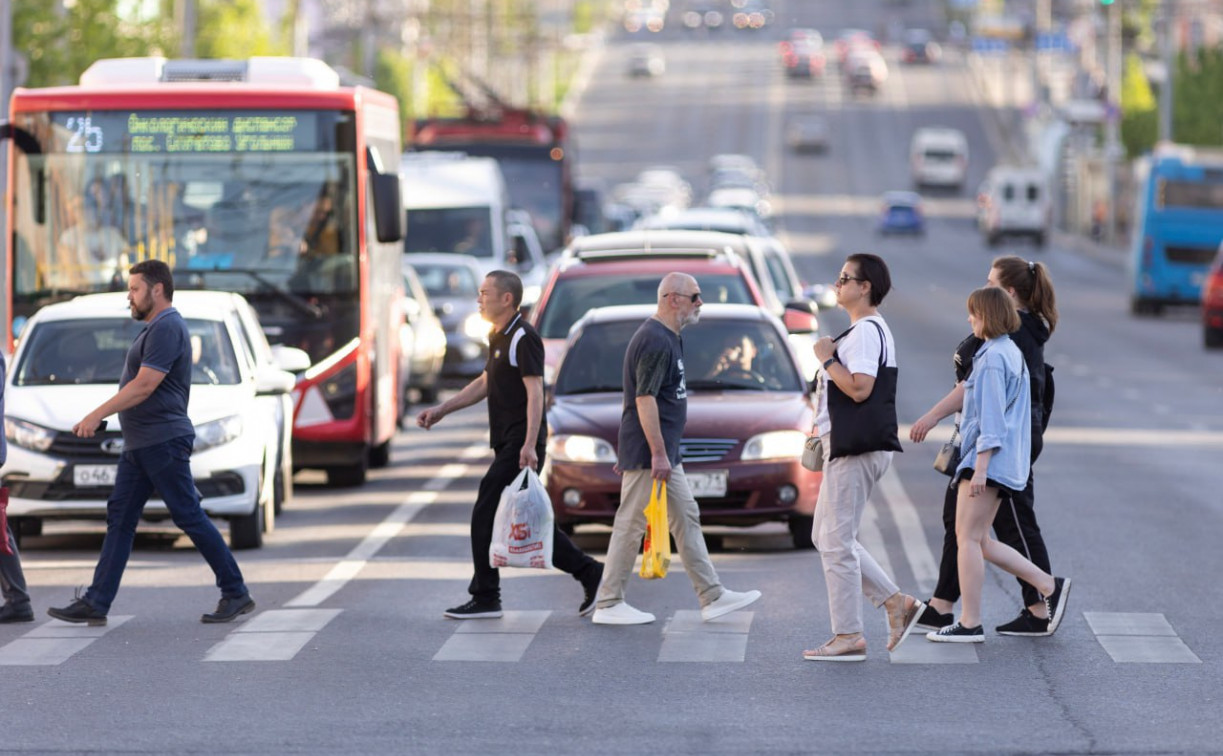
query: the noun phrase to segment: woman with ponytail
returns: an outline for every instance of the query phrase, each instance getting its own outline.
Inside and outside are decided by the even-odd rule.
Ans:
[[[1014,256],[1006,256],[993,260],[986,283],[1009,293],[1019,313],[1019,328],[1008,335],[1022,353],[1030,378],[1031,418],[1030,460],[1033,464],[1041,452],[1043,433],[1052,408],[1052,368],[1044,362],[1044,346],[1058,322],[1055,293],[1046,265]],[[1051,573],[1049,556],[1035,515],[1033,473],[1030,469],[1024,490],[1017,491],[999,506],[993,525],[998,540],[1014,549],[1046,573]],[[950,486],[945,495],[943,516],[945,532],[939,578],[932,598],[919,621],[919,627],[937,630],[954,623],[952,607],[960,597],[958,573],[958,547],[955,530],[957,493],[955,486]],[[971,334],[959,344],[954,354],[956,386],[912,426],[910,439],[919,443],[940,420],[963,409],[964,382],[971,372],[973,358],[984,341]],[[1037,588],[1019,580],[1025,605],[1016,619],[995,628],[998,634],[1037,637],[1052,635],[1046,604]]]

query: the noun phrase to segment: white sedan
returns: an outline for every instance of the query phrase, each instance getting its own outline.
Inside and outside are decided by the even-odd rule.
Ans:
[[[144,324],[130,318],[126,292],[84,296],[40,309],[25,326],[7,375],[5,428],[9,456],[0,473],[10,492],[8,514],[26,534],[40,531],[42,519],[104,518],[124,442],[117,417],[107,418],[107,427],[92,438],[77,438],[71,427],[116,391],[128,349]],[[193,353],[192,387],[188,413],[197,433],[190,467],[206,513],[229,521],[233,548],[257,548],[292,492],[291,395],[296,380],[291,372],[307,368],[310,358],[298,349],[268,346],[253,309],[240,295],[223,292],[179,291],[173,301],[190,330]],[[157,521],[169,517],[163,501],[150,499],[144,518]]]

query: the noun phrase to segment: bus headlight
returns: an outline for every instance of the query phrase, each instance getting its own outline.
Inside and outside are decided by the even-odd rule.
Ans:
[[[548,456],[555,461],[560,461],[586,463],[601,463],[614,464],[617,459],[616,454],[610,443],[597,437],[582,435],[559,435],[549,438],[548,445]]]
[[[240,436],[243,430],[243,424],[240,416],[235,415],[202,424],[195,427],[195,437],[193,449],[196,452],[204,451],[231,442]]]
[[[747,441],[742,452],[741,459],[745,461],[778,459],[783,458],[797,458],[801,453],[806,436],[803,432],[796,430],[783,430],[768,432],[754,436]]]
[[[11,418],[5,418],[5,439],[18,446],[40,452],[45,451],[50,448],[56,435],[54,431],[32,423]]]

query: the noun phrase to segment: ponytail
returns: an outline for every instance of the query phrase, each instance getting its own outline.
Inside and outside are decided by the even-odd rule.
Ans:
[[[1042,319],[1051,333],[1055,330],[1058,319],[1054,288],[1045,263],[1027,261],[1017,256],[1006,256],[993,260],[992,267],[996,270],[999,284],[1005,289],[1012,289],[1023,308]]]

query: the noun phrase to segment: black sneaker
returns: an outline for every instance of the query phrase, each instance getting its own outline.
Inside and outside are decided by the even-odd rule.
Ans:
[[[928,640],[936,642],[953,643],[983,643],[985,639],[982,625],[970,628],[963,627],[958,621],[935,632],[929,632],[926,636]]]
[[[950,613],[941,613],[936,610],[927,601],[925,608],[919,617],[915,627],[935,631],[939,630],[954,623],[954,616]]]
[[[579,608],[579,616],[584,617],[593,613],[595,609],[595,603],[603,574],[605,565],[595,562],[596,568],[591,570],[581,582],[584,590],[584,598]]]
[[[1019,616],[1010,622],[996,627],[995,632],[1001,635],[1029,637],[1042,637],[1050,635],[1049,622],[1048,618],[1039,618],[1032,614],[1030,610],[1023,608]]]
[[[30,622],[34,621],[34,614],[31,606],[29,602],[25,602],[20,604],[14,603],[6,603],[0,607],[0,624],[16,623],[21,622]]]
[[[464,604],[448,609],[444,613],[445,618],[462,620],[471,619],[492,619],[501,618],[503,614],[500,602],[481,601],[477,599],[473,599]]]
[[[1055,632],[1063,618],[1072,581],[1068,578],[1055,577],[1055,590],[1049,596],[1045,597],[1045,601],[1049,616],[1049,624],[1048,631],[1050,635]]]
[[[73,602],[65,608],[48,608],[48,615],[54,618],[71,623],[83,623],[93,626],[103,626],[107,624],[107,618],[105,614],[98,611],[86,602],[78,589],[75,593]]]
[[[248,594],[242,597],[236,598],[221,597],[215,612],[201,615],[201,623],[228,623],[240,615],[252,612],[255,608],[255,601]]]

